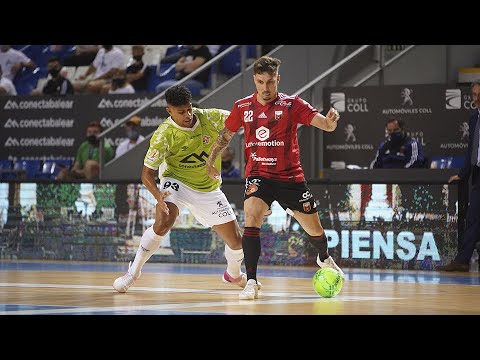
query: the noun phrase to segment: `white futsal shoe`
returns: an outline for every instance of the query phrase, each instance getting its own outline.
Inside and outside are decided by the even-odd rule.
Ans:
[[[246,274],[242,272],[240,276],[238,278],[234,278],[230,276],[226,270],[223,275],[222,280],[223,282],[236,285],[242,288],[243,290],[247,284],[247,276]],[[261,288],[261,283],[257,281],[258,289],[259,291]]]
[[[249,279],[251,280],[248,280],[246,285],[242,292],[239,295],[239,299],[244,300],[253,300],[258,299],[258,286],[257,282],[253,279]]]
[[[125,293],[135,282],[140,276],[140,274],[138,277],[134,278],[130,271],[131,266],[132,262],[129,263],[129,268],[125,275],[122,276],[116,279],[113,284],[113,288],[120,293]]]
[[[320,261],[318,254],[317,256],[317,264],[322,268],[328,267],[332,268],[340,273],[343,279],[346,280],[344,272],[343,272],[335,262],[331,256],[328,257],[324,262]]]

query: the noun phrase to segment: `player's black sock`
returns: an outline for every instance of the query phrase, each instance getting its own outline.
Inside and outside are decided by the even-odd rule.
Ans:
[[[245,227],[244,232],[242,238],[242,245],[244,254],[244,258],[247,276],[248,280],[252,279],[256,280],[257,268],[258,263],[261,251],[260,234],[260,228],[252,227]]]
[[[325,232],[320,236],[309,236],[311,244],[314,246],[317,251],[319,255],[319,257],[322,262],[329,257],[327,239]]]

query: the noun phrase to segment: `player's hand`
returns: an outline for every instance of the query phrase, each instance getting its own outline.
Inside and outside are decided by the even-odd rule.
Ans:
[[[164,198],[168,197],[170,194],[170,192],[166,191],[168,192],[161,192],[159,197],[157,197],[157,201],[156,208],[157,211],[162,211],[167,215],[169,215],[169,209],[167,205],[164,200]]]
[[[340,118],[340,116],[337,110],[332,107],[328,112],[326,116],[327,121],[330,122],[337,122]]]
[[[211,178],[215,180],[220,180],[220,175],[217,169],[212,165],[209,165],[207,162],[206,167],[207,175]]]
[[[448,183],[451,183],[455,181],[459,181],[461,180],[459,176],[458,175],[454,175],[450,177],[448,181]]]

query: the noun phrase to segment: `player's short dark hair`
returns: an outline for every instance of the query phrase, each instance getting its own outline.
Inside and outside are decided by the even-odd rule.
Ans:
[[[167,105],[176,106],[181,106],[189,104],[192,102],[192,95],[189,89],[182,85],[176,85],[171,87],[166,91],[165,96],[166,101]]]
[[[272,57],[266,56],[262,56],[254,62],[253,70],[254,74],[269,73],[267,74],[273,75],[277,72],[281,64],[281,60]]]

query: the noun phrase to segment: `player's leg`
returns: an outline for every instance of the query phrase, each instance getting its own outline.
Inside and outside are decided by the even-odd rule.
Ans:
[[[227,268],[223,275],[222,280],[227,283],[235,284],[243,288],[247,283],[246,274],[241,272],[241,267],[244,257],[242,246],[242,237],[238,223],[235,219],[226,223],[212,226],[212,229],[225,241],[225,257],[227,261]]]
[[[142,237],[133,262],[130,262],[128,271],[122,276],[116,279],[113,285],[114,289],[123,293],[129,289],[141,275],[141,271],[144,265],[156,251],[160,246],[163,236],[170,230],[179,214],[179,207],[176,203],[180,204],[177,200],[178,193],[172,191],[170,195],[164,199],[169,209],[169,215],[166,214],[159,208],[158,203],[156,207],[155,220],[153,225],[146,229]],[[162,188],[163,184],[160,185]]]
[[[291,215],[296,219],[309,236],[309,242],[314,246],[318,253],[317,258],[317,264],[321,267],[331,267],[337,270],[345,278],[343,271],[337,265],[328,252],[328,244],[326,235],[319,218],[316,202],[310,190],[305,182],[293,183],[284,182],[278,185],[279,190],[277,199],[280,205]]]
[[[264,216],[270,207],[273,201],[272,192],[272,188],[269,183],[269,180],[261,177],[250,177],[246,179],[244,208],[245,216],[245,225],[242,240],[242,244],[244,252],[244,258],[247,275],[247,284],[244,289],[239,295],[240,299],[252,300],[258,298],[258,290],[257,271],[259,258],[261,253],[260,228],[264,221]]]
[[[244,256],[242,248],[242,240],[240,230],[235,213],[225,195],[219,188],[207,193],[195,191],[183,184],[178,182],[179,186],[185,191],[188,196],[185,202],[187,207],[198,221],[205,227],[210,227],[225,241],[225,257],[227,261],[227,268],[221,278],[224,282],[244,287],[246,283],[246,275],[241,272],[241,266]]]
[[[329,254],[328,249],[327,237],[326,236],[317,213],[311,214],[306,214],[300,211],[293,211],[293,215],[294,217],[306,232],[309,236],[310,243],[314,246],[318,253],[317,258],[317,264],[321,267],[330,267],[336,270],[345,278],[344,273]]]
[[[164,235],[169,232],[179,214],[178,206],[173,203],[166,201],[166,203],[169,209],[169,215],[165,214],[157,205],[156,210],[155,222],[151,227],[147,228],[142,237],[135,258],[131,267],[131,272],[135,277],[139,277],[143,266],[159,248]]]
[[[155,222],[153,225],[146,229],[142,237],[133,262],[130,262],[128,270],[125,275],[116,279],[113,285],[114,289],[122,293],[126,292],[135,282],[140,277],[143,266],[159,248],[163,237],[172,227],[179,212],[178,208],[174,203],[166,202],[169,209],[169,214],[167,215],[161,210],[157,208]]]

